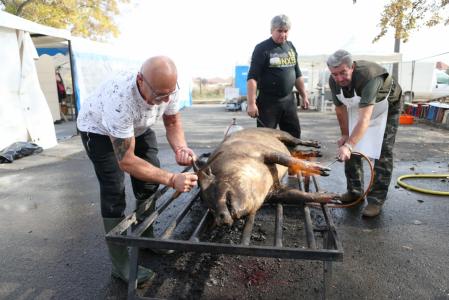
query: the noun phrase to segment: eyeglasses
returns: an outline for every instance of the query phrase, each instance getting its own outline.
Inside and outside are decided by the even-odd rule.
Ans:
[[[164,94],[158,94],[154,92],[155,90],[146,79],[141,72],[139,72],[140,76],[146,85],[150,88],[151,96],[152,97],[154,102],[159,103],[163,102],[164,100],[168,98],[170,100],[168,101],[175,99],[180,88],[178,82],[176,82],[176,88],[174,91]]]

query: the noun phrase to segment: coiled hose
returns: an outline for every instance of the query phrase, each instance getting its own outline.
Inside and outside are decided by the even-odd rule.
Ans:
[[[448,179],[449,178],[449,174],[410,174],[408,175],[404,175],[400,176],[397,180],[398,185],[409,190],[422,193],[435,195],[444,196],[449,196],[449,192],[438,191],[427,189],[420,188],[415,186],[413,186],[402,181],[403,179],[412,178],[444,178]]]
[[[368,185],[364,192],[359,198],[352,202],[343,204],[330,203],[326,204],[327,207],[332,208],[350,208],[359,205],[360,202],[364,200],[373,183],[374,177],[374,169],[373,165],[371,161],[367,156],[360,152],[352,152],[352,155],[358,155],[360,156],[368,163],[370,171],[370,180]],[[312,203],[307,203],[308,206],[319,207],[322,205],[318,203],[314,203],[310,202]]]

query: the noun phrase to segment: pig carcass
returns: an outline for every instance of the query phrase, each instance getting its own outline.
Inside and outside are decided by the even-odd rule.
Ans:
[[[320,193],[307,193],[295,188],[290,188],[281,184],[281,180],[288,170],[292,173],[300,172],[327,176],[329,169],[298,157],[311,155],[316,157],[317,151],[307,153],[302,151],[298,151],[296,146],[305,146],[319,148],[318,142],[300,140],[283,131],[266,128],[252,128],[238,131],[229,136],[218,146],[205,163],[198,162],[198,175],[202,201],[213,213],[216,225],[231,225],[233,221],[249,214],[255,214],[265,201],[288,203],[303,201],[308,202],[329,202],[338,196],[334,194]]]

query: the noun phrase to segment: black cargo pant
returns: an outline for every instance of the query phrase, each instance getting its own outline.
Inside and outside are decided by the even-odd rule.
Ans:
[[[94,165],[95,172],[99,182],[100,187],[101,213],[103,218],[118,218],[123,217],[126,206],[124,173],[119,167],[117,159],[114,152],[110,138],[108,136],[86,132],[81,132],[82,141],[88,156]],[[160,163],[157,156],[158,152],[157,140],[153,130],[148,129],[145,133],[135,138],[135,155],[145,160],[156,167],[160,167]],[[131,180],[134,194],[137,200],[136,205],[139,205],[157,191],[159,184],[144,182],[131,176]]]
[[[374,160],[374,177],[373,184],[367,194],[367,201],[370,203],[381,205],[385,202],[391,180],[393,167],[393,149],[398,126],[400,111],[400,101],[397,101],[389,104],[388,114],[386,127],[383,139],[380,157]],[[364,189],[362,161],[361,157],[357,155],[353,155],[345,164],[345,173],[347,180],[347,190],[350,192],[360,194],[364,192]]]
[[[279,97],[263,94],[261,93],[257,98],[257,104],[259,115],[257,122],[257,127],[277,128],[278,124],[280,130],[287,132],[296,138],[300,138],[301,134],[300,124],[297,112],[296,100],[293,93],[291,93],[283,97]]]

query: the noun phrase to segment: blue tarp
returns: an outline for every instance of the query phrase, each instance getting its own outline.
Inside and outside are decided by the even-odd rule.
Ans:
[[[46,54],[50,56],[55,56],[53,55],[59,54],[66,55],[68,52],[68,48],[37,48],[38,55],[40,56]]]
[[[247,94],[247,77],[249,69],[249,66],[245,65],[235,66],[235,88],[239,88],[239,92],[240,96],[246,96]]]

